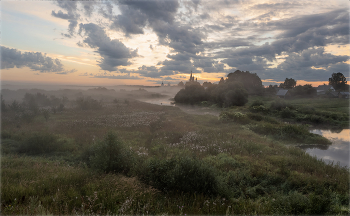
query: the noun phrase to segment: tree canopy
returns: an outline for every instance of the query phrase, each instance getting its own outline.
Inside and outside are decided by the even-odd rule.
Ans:
[[[291,89],[296,86],[296,81],[292,78],[286,78],[283,84],[282,82],[280,85],[281,88],[287,89]]]
[[[339,73],[333,73],[331,77],[330,79],[329,77],[329,85],[332,85],[334,89],[338,91],[342,90],[346,90],[348,87],[347,82],[345,77],[342,73],[338,72]]]
[[[244,89],[246,89],[249,94],[258,94],[258,95],[263,93],[263,87],[261,79],[257,75],[256,73],[251,73],[248,71],[243,71],[237,70],[233,73],[229,73],[227,76],[227,82],[235,82],[240,83],[242,84]]]

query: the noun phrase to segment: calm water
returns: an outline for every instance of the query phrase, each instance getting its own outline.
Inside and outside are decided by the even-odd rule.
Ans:
[[[208,107],[203,107],[194,105],[174,104],[174,101],[170,99],[166,98],[161,98],[163,99],[140,99],[140,101],[148,103],[160,105],[165,106],[174,106],[178,107],[183,111],[190,114],[203,115],[210,115],[219,116],[220,112],[219,110],[212,109]]]
[[[349,166],[349,151],[350,133],[350,129],[344,129],[340,131],[334,132],[327,130],[322,130],[316,129],[309,131],[313,133],[321,135],[326,138],[333,142],[330,146],[320,145],[310,145],[298,146],[303,149],[311,155],[323,160],[327,162],[331,162],[333,161],[335,165],[339,162],[341,166]]]

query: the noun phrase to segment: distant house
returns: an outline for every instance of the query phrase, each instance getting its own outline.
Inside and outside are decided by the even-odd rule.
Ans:
[[[344,98],[349,99],[350,97],[349,98],[350,94],[349,92],[339,92],[339,98]]]
[[[287,98],[291,96],[289,90],[284,89],[280,89],[276,94],[276,96],[280,97],[281,98]]]
[[[328,92],[328,94],[330,97],[337,98],[339,97],[339,93],[335,91],[332,91]]]
[[[316,87],[317,93],[317,95],[324,95],[328,92],[333,92],[336,90],[332,87],[334,86],[329,85],[325,85],[326,84],[322,85],[318,85],[320,86]]]

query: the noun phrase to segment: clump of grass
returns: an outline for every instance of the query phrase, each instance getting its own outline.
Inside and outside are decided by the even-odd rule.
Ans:
[[[239,123],[244,124],[249,123],[249,118],[247,118],[247,115],[241,112],[235,112],[231,110],[227,110],[229,111],[224,111],[220,113],[219,118],[221,120],[232,120]]]
[[[107,173],[112,172],[119,173],[123,173],[127,174],[131,170],[134,163],[136,161],[133,152],[125,146],[125,145],[117,136],[114,132],[110,131],[102,141],[98,141],[94,144],[85,152],[83,157],[89,165],[94,169],[102,171]]]
[[[202,163],[198,160],[193,159],[186,157],[176,157],[178,158],[166,159],[155,159],[155,158],[148,160],[144,166],[144,170],[139,173],[140,179],[144,182],[162,191],[167,192],[178,192],[202,194],[211,195],[215,196],[218,195],[224,195],[222,190],[220,192],[219,183],[216,178],[215,174],[215,170],[209,166]]]
[[[63,147],[62,143],[58,141],[58,136],[51,133],[44,132],[34,133],[32,134],[26,139],[21,143],[17,151],[20,153],[23,153],[31,155],[48,154],[52,153],[57,151],[64,150]]]
[[[296,142],[308,144],[331,144],[331,142],[327,139],[321,136],[316,134],[310,133],[307,126],[302,125],[284,124],[276,125],[269,123],[262,123],[264,124],[260,124],[253,126],[251,126],[250,129],[259,134],[272,136],[278,139],[288,140],[291,142]]]

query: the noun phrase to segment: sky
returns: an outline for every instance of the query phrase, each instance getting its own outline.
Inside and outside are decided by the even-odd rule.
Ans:
[[[261,1],[225,0],[221,1],[203,0],[162,0],[80,1],[8,1],[0,1],[1,13],[1,82],[17,82],[80,85],[144,85],[149,86],[169,83],[174,84],[187,81],[191,73],[201,82],[217,82],[228,74],[238,70],[255,73],[263,80],[263,85],[278,84],[289,78],[297,79],[297,85],[311,84],[315,86],[326,83],[333,73],[342,72],[349,81],[349,56],[350,52],[349,37],[349,0],[328,1],[320,0],[284,1]]]

